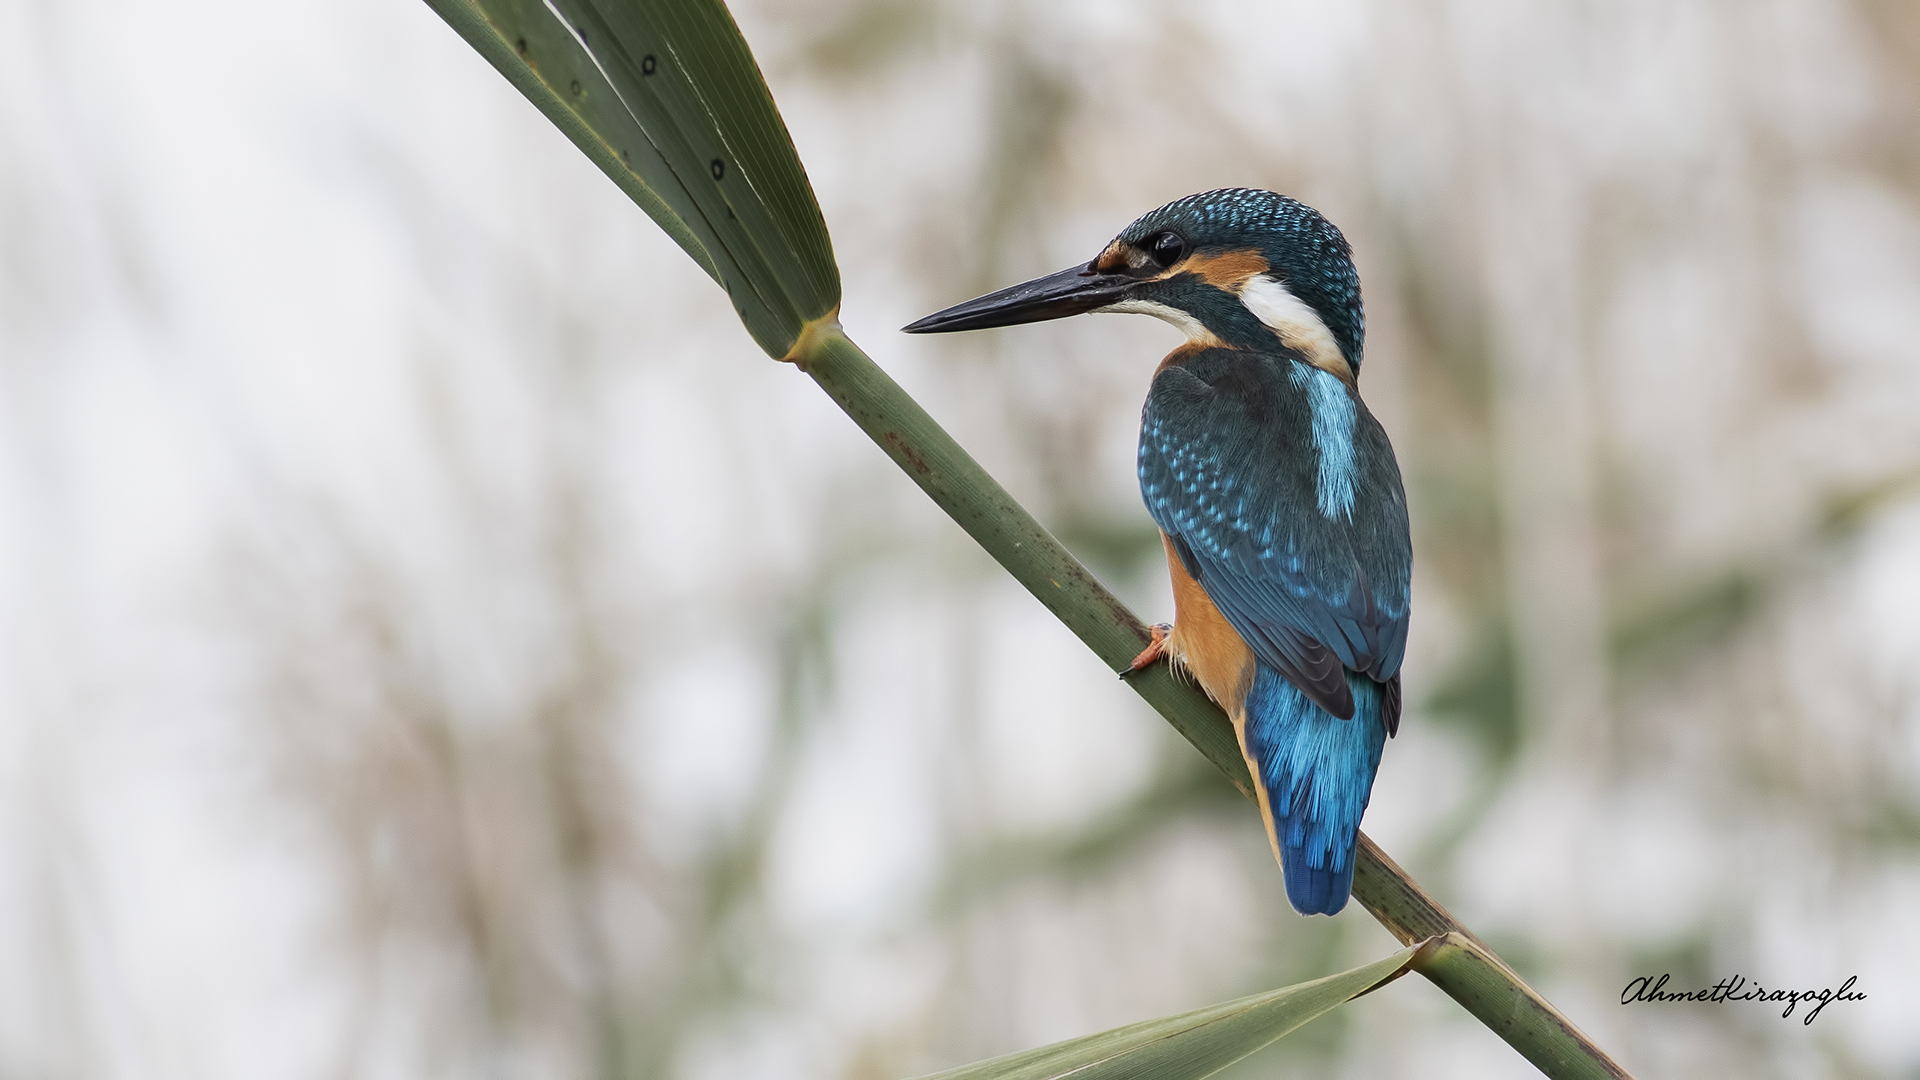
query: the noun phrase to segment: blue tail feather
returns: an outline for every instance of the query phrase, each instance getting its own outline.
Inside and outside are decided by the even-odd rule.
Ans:
[[[1285,678],[1261,664],[1246,700],[1245,749],[1258,766],[1259,780],[1266,789],[1290,904],[1303,914],[1333,914],[1343,909],[1350,893],[1354,869],[1353,851],[1360,820],[1366,808],[1386,737],[1384,687],[1362,674],[1346,672],[1356,709],[1351,719],[1339,720],[1315,704]]]
[[[1303,914],[1335,914],[1344,908],[1350,894],[1354,870],[1351,858],[1347,858],[1342,869],[1317,869],[1309,866],[1305,848],[1282,846],[1280,855],[1288,900],[1295,910]]]

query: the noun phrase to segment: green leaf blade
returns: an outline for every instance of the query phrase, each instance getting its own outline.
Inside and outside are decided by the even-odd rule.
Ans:
[[[1374,963],[1328,977],[1168,1017],[1143,1022],[933,1074],[920,1080],[1151,1080],[1200,1080],[1258,1051],[1319,1016],[1398,977],[1408,969],[1416,950],[1409,948]]]
[[[716,4],[689,5],[640,0],[666,18],[685,24],[683,57],[713,116],[737,118],[737,130],[722,124],[721,134],[765,208],[790,257],[776,262],[790,262],[799,272],[791,290],[803,313],[815,318],[839,302],[840,284],[829,235],[805,170],[755,59],[726,7]]]
[[[539,0],[426,0],[440,14],[558,126],[726,289],[747,331],[769,355],[785,359],[809,324],[833,315],[840,301],[840,278],[823,217],[791,139],[749,47],[719,0],[557,0],[552,10]]]
[[[723,281],[714,253],[719,248],[717,235],[701,226],[691,199],[674,178],[670,167],[635,121],[579,41],[537,0],[427,0],[429,5],[536,106],[716,281]]]
[[[806,319],[777,283],[777,274],[751,233],[769,228],[748,208],[743,217],[725,196],[728,153],[714,123],[698,99],[667,34],[632,3],[597,3],[592,0],[557,0],[555,8],[582,38],[606,80],[668,165],[674,186],[684,192],[699,223],[714,234],[725,258],[720,278],[749,333],[770,354],[785,355]],[[714,161],[722,162],[720,176],[711,172]]]
[[[756,302],[795,338],[803,324],[830,312],[839,301],[839,283],[828,234],[793,144],[750,51],[727,10],[713,0],[682,0],[673,4],[634,0],[557,0],[556,8],[579,28],[593,27],[596,38],[588,44],[640,123],[656,136],[663,151],[744,270]]]

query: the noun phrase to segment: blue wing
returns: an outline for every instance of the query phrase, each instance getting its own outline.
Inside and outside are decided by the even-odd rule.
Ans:
[[[1404,496],[1391,445],[1357,396],[1343,382],[1285,355],[1212,348],[1161,370],[1153,384],[1143,414],[1139,456],[1140,481],[1148,509],[1194,578],[1261,660],[1338,718],[1352,717],[1355,705],[1344,668],[1387,684],[1389,727],[1397,727],[1401,665],[1408,624],[1411,553]]]

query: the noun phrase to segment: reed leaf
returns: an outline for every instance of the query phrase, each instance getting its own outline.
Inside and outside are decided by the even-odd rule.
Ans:
[[[726,8],[715,0],[558,0],[553,10],[538,0],[427,0],[428,4],[551,120],[727,291],[748,333],[770,356],[785,358],[810,323],[831,317],[840,302],[840,279],[825,224],[800,160],[758,67]]]
[[[921,1080],[1089,1080],[1197,1080],[1210,1075],[1262,1049],[1324,1013],[1399,977],[1408,969],[1416,950],[1411,947],[1374,963],[1331,976],[1168,1017],[1143,1022],[933,1074]]]

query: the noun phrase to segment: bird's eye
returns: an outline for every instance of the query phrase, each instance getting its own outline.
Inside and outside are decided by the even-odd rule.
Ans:
[[[1148,249],[1150,256],[1157,265],[1163,268],[1173,266],[1187,251],[1186,241],[1176,233],[1169,231],[1158,234],[1150,241]]]

